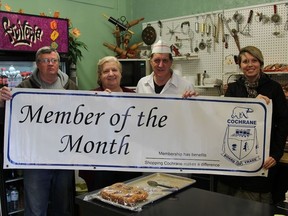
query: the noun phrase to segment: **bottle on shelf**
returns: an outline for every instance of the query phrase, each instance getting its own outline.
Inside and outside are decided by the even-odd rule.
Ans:
[[[17,70],[17,74],[15,80],[14,86],[18,86],[22,81],[22,77],[19,70],[19,73]]]
[[[1,68],[1,76],[0,80],[1,84],[0,82],[1,86],[1,88],[4,86],[8,86],[8,77],[6,73],[7,73],[6,68]]]
[[[4,87],[3,86],[3,77],[5,68],[1,68],[0,77],[0,88]]]
[[[19,193],[16,187],[14,186],[12,186],[11,189],[10,193],[11,199],[11,210],[14,211],[18,209],[19,205]]]
[[[11,210],[11,192],[7,187],[6,191],[6,195],[7,205],[7,209],[9,213]]]

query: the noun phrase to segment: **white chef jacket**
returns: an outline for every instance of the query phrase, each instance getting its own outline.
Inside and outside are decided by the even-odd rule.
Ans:
[[[182,95],[185,91],[189,90],[191,91],[195,91],[194,87],[191,83],[180,76],[179,75],[172,72],[172,76],[171,77],[165,85],[160,94],[178,94]],[[154,74],[154,72],[151,73],[151,74],[140,79],[137,85],[136,92],[139,93],[150,93],[155,94],[155,90],[153,78]]]

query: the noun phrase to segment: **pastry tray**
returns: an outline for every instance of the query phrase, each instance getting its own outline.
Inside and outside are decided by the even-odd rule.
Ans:
[[[185,177],[178,175],[169,174],[161,173],[155,173],[150,175],[149,175],[135,179],[125,182],[125,184],[138,187],[143,189],[147,191],[149,195],[147,199],[132,206],[129,206],[110,201],[102,198],[100,194],[101,189],[90,193],[83,198],[83,200],[91,202],[98,200],[115,206],[133,211],[141,211],[143,206],[153,202],[171,194],[176,192],[189,186],[195,183],[196,180]],[[147,181],[155,181],[161,184],[173,187],[175,187],[171,189],[160,186],[155,187],[148,185]]]

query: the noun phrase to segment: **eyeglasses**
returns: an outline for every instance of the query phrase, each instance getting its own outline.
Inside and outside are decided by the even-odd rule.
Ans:
[[[44,59],[39,59],[38,62],[45,63],[46,64],[50,63],[54,64],[59,62],[59,60],[58,59],[54,59],[53,57],[53,59],[43,58]]]

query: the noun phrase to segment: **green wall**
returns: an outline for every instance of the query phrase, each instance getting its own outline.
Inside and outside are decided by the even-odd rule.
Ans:
[[[17,12],[19,9],[23,9],[25,13],[38,15],[41,11],[50,16],[55,11],[60,11],[60,18],[68,18],[72,20],[73,26],[79,28],[81,32],[80,40],[86,43],[89,51],[83,50],[83,60],[77,64],[77,74],[80,89],[88,90],[96,87],[96,66],[99,59],[107,55],[115,55],[115,53],[103,46],[103,41],[114,44],[115,40],[112,34],[114,27],[102,14],[105,14],[117,18],[125,15],[128,21],[144,17],[146,22],[157,20],[206,12],[260,4],[275,2],[281,1],[263,0],[220,0],[216,1],[210,0],[125,0],[24,0],[2,0],[2,6],[1,10],[5,10],[3,5],[7,4],[11,7],[13,12]],[[140,23],[131,29],[136,33],[132,38],[131,44],[135,42],[141,41],[142,24]]]

